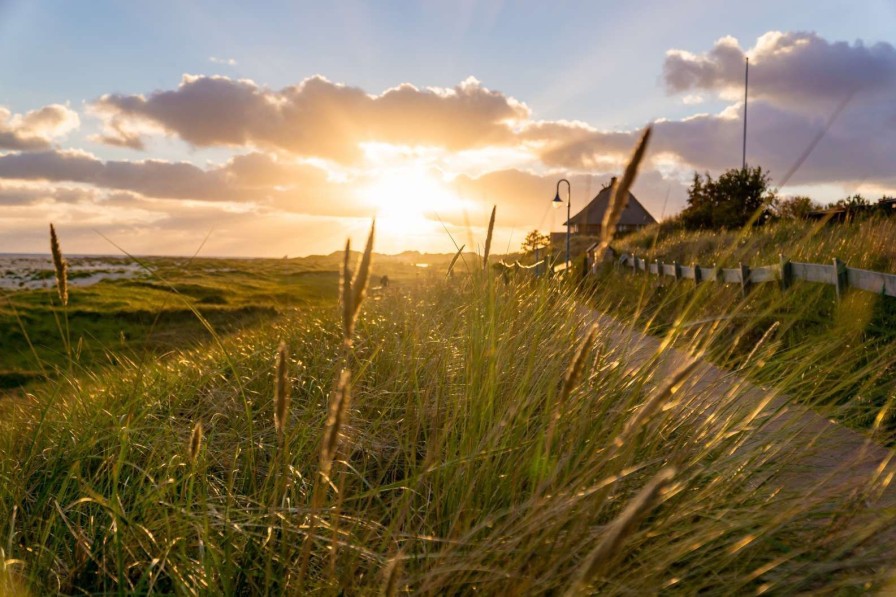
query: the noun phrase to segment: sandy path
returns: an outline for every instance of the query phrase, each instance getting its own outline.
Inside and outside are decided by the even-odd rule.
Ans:
[[[683,384],[681,395],[693,397],[678,406],[709,429],[732,429],[749,423],[751,431],[738,449],[756,450],[758,444],[770,455],[766,482],[774,483],[784,491],[836,500],[853,499],[864,509],[863,521],[893,526],[883,516],[896,523],[896,517],[890,508],[896,505],[896,487],[891,481],[896,471],[892,450],[881,446],[859,433],[830,421],[807,408],[794,403],[772,390],[759,387],[736,374],[705,362],[700,363]],[[676,371],[689,361],[688,355],[680,349],[662,346],[662,339],[640,333],[615,319],[583,307],[580,314],[585,325],[597,322],[605,338],[621,361],[635,367],[654,367],[657,381]],[[896,540],[896,528],[886,534],[890,541]]]

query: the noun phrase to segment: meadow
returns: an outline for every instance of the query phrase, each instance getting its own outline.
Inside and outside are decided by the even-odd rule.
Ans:
[[[336,302],[341,254],[289,259],[232,259],[149,257],[77,257],[69,260],[69,304],[63,308],[56,295],[53,267],[49,260],[8,259],[5,289],[0,286],[0,363],[0,393],[19,394],[42,381],[57,377],[60,372],[89,373],[102,366],[127,361],[151,360],[175,350],[201,345],[212,339],[271,320],[289,310]],[[382,275],[402,285],[427,274],[418,264],[443,266],[450,257],[409,253],[379,259],[376,284]],[[128,273],[83,286],[84,277],[97,276],[96,271],[112,275],[122,271]],[[25,261],[27,267],[14,268]]]
[[[746,384],[721,394],[714,385],[695,383],[693,367],[670,372],[657,365],[667,344],[646,360],[635,359],[612,326],[595,324],[592,308],[643,323],[646,288],[608,275],[595,292],[555,280],[522,276],[505,280],[486,267],[487,255],[442,262],[381,289],[376,287],[382,267],[370,251],[330,256],[326,281],[296,272],[299,264],[277,264],[281,282],[258,291],[256,297],[317,297],[225,334],[207,325],[208,339],[153,359],[120,359],[112,365],[66,371],[6,404],[0,437],[0,584],[5,593],[234,594],[457,594],[854,593],[890,587],[894,523],[891,508],[872,506],[889,485],[889,468],[868,476],[845,493],[832,494],[819,486],[789,487],[782,471],[816,439],[798,428],[770,424],[781,404],[772,413],[746,405]],[[758,377],[774,362],[792,378],[815,376],[819,364],[809,344],[789,346],[754,336],[754,326],[703,326],[693,353],[714,345],[750,345],[751,351],[736,362],[738,375]],[[175,266],[159,280],[226,288],[227,305],[239,306],[250,276],[236,272],[206,278]],[[677,324],[694,309],[693,288],[677,302],[665,301],[679,313],[654,329],[675,343]],[[739,296],[717,297],[703,309],[758,317]],[[858,383],[866,372],[860,368],[849,375]]]

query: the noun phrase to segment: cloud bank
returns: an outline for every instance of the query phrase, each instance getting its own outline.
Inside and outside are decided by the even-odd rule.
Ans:
[[[129,226],[167,226],[186,232],[188,225],[225,224],[231,239],[238,239],[240,226],[255,231],[256,223],[313,218],[347,222],[372,215],[383,193],[402,192],[407,172],[423,172],[443,190],[464,200],[463,208],[437,214],[442,223],[461,227],[498,205],[503,226],[521,229],[556,226],[563,218],[545,215],[559,177],[573,181],[574,211],[621,169],[640,132],[637,128],[607,131],[579,121],[542,120],[524,100],[492,89],[471,77],[450,88],[421,88],[407,83],[377,93],[315,76],[276,90],[248,79],[186,74],[176,86],[143,94],[106,94],[87,103],[95,146],[60,146],[63,140],[82,125],[78,113],[58,103],[18,115],[0,106],[0,202],[8,221],[29,222],[27,214],[44,213],[40,228],[54,213],[83,223],[92,209]],[[634,193],[656,216],[672,214],[683,206],[687,182],[693,170],[716,173],[741,164],[742,94],[744,59],[750,57],[748,162],[768,169],[775,184],[820,137],[819,143],[788,183],[802,185],[838,185],[848,195],[861,186],[896,193],[896,101],[896,50],[891,44],[830,41],[812,32],[770,32],[748,46],[725,36],[701,53],[670,49],[661,65],[663,90],[696,111],[687,118],[656,120],[651,148]],[[176,158],[147,154],[147,147],[180,147]],[[215,152],[215,162],[200,163],[189,156],[207,150]],[[137,150],[136,159],[123,159],[108,146]],[[97,157],[112,150],[119,159]]]

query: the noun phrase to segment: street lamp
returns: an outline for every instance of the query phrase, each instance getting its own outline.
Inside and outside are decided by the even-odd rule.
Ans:
[[[564,178],[557,181],[556,193],[554,198],[552,204],[555,209],[560,207],[563,203],[559,192],[560,184],[565,182],[567,186],[567,220],[566,225],[567,229],[566,234],[566,269],[568,270],[570,263],[570,221],[571,199],[571,186],[568,180]]]

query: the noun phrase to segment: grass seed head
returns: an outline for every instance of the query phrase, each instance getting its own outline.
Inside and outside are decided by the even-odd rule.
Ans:
[[[287,348],[285,342],[280,342],[277,353],[277,367],[276,380],[274,420],[275,426],[278,436],[282,439],[285,429],[289,406],[289,387],[287,353]]]
[[[560,395],[559,403],[564,403],[578,382],[584,367],[585,358],[589,351],[595,339],[598,327],[596,323],[590,327],[585,336],[579,345],[576,352],[567,369]]]
[[[353,334],[354,318],[353,294],[352,289],[352,273],[350,267],[350,240],[346,240],[346,245],[342,271],[341,284],[342,309],[343,327],[343,338],[346,343],[351,343],[351,339]]]
[[[639,166],[645,153],[652,130],[652,126],[647,126],[642,134],[641,138],[627,166],[621,179],[616,181],[612,189],[608,208],[605,213],[602,224],[600,253],[607,248],[615,235],[616,227],[627,204],[630,189],[636,177]]]
[[[464,249],[466,245],[462,245],[455,254],[448,266],[446,277],[452,277],[453,269],[456,263],[461,256]]]
[[[68,264],[62,255],[57,235],[52,222],[50,225],[51,250],[55,271],[55,275],[58,293],[63,305],[67,305],[68,301],[67,276]]]
[[[375,233],[375,219],[372,224],[364,252],[363,252],[358,270],[352,282],[352,296],[353,320],[357,317],[361,304],[364,299],[370,275],[370,269],[373,251],[373,245]]]
[[[566,593],[568,595],[585,594],[587,583],[593,578],[603,572],[616,561],[620,554],[620,549],[646,516],[658,505],[662,492],[673,479],[676,473],[674,468],[668,467],[659,471],[626,506],[620,515],[606,527],[597,545],[587,556]]]
[[[198,457],[202,442],[203,434],[203,429],[201,421],[197,421],[192,430],[188,450],[188,454],[191,464],[195,464]]]
[[[338,448],[340,432],[346,420],[351,398],[351,385],[350,381],[351,375],[349,370],[342,370],[337,388],[331,397],[328,415],[321,448],[320,471],[322,475],[328,478],[332,469],[332,464]]]
[[[485,244],[483,256],[483,269],[487,269],[488,265],[488,261],[493,235],[493,231],[495,222],[496,210],[496,206],[493,206],[490,217]]]

